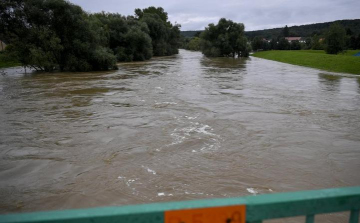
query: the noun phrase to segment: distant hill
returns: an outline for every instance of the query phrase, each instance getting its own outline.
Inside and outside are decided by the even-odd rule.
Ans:
[[[339,20],[331,22],[319,23],[289,27],[290,35],[291,36],[309,37],[315,35],[313,34],[323,35],[325,30],[334,22],[338,22],[347,29],[348,28],[356,35],[360,35],[360,19],[356,19],[354,20]],[[261,36],[268,39],[277,38],[281,34],[284,27],[280,27],[282,28],[277,28],[261,30],[251,31],[246,31],[245,33],[247,37],[251,39],[257,36]],[[185,37],[192,37],[198,32],[202,30],[198,30],[196,31],[181,31],[181,35]]]

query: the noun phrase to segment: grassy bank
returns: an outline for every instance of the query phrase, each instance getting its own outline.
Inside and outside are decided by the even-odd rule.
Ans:
[[[254,53],[252,56],[291,64],[304,66],[314,68],[335,72],[349,73],[354,74],[360,75],[360,57],[352,56],[360,50],[350,50],[343,54],[335,55],[326,54],[323,50],[299,50],[297,51],[263,51]]]
[[[3,52],[0,52],[0,68],[6,68],[10,67],[19,66],[21,65],[19,62],[11,60],[6,57]]]

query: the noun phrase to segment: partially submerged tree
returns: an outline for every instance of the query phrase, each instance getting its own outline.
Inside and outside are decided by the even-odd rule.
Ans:
[[[168,17],[166,12],[160,7],[156,8],[154,7],[150,7],[142,10],[140,9],[136,9],[135,12],[136,17],[140,22],[144,22],[148,26],[149,30],[149,34],[152,40],[153,54],[156,56],[166,56],[176,54],[178,53],[178,49],[181,45],[180,36],[180,25],[178,24],[172,25],[170,21],[168,21]]]
[[[105,43],[106,41],[108,47],[112,50],[116,57],[118,61],[141,61],[150,59],[152,56],[152,48],[151,39],[149,35],[149,30],[146,24],[137,20],[133,17],[124,17],[119,14],[109,13],[103,13],[97,13],[92,15],[92,18],[98,20],[102,29],[102,32],[106,37]]]
[[[103,45],[99,27],[90,20],[88,14],[83,11],[80,7],[63,0],[54,0],[50,1],[42,0],[2,0],[0,3],[0,32],[4,34],[6,41],[10,43],[10,48],[12,52],[24,66],[30,66],[37,70],[50,71],[57,69],[64,71],[78,71],[103,70],[115,68],[116,64],[115,56]]]
[[[244,25],[241,23],[236,23],[230,20],[225,20],[227,19],[223,18],[219,20],[218,25],[209,24],[201,34],[201,49],[202,53],[206,56],[213,57],[235,57],[236,55],[240,57],[246,57],[249,55],[250,47],[247,42],[247,39],[244,34]]]

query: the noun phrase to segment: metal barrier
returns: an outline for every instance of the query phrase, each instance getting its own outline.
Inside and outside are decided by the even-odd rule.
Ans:
[[[349,187],[347,188],[340,188],[284,193],[270,194],[233,198],[214,199],[161,203],[146,204],[115,207],[108,207],[59,211],[39,212],[19,214],[0,215],[0,222],[34,223],[36,222],[49,223],[61,222],[68,223],[177,223],[252,223],[260,223],[264,220],[279,218],[301,216],[306,216],[306,223],[313,223],[316,214],[330,213],[335,212],[350,211],[350,216],[349,223],[359,223],[360,195],[360,187]]]

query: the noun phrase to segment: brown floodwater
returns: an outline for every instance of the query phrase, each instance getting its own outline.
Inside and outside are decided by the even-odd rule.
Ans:
[[[0,206],[1,213],[78,208],[101,206],[229,197],[360,185],[360,80],[357,76],[336,74],[252,57],[245,59],[219,58],[206,58],[199,53],[182,50],[177,56],[155,58],[147,62],[125,63],[119,64],[119,70],[110,72],[78,73],[26,73],[20,68],[4,69],[0,79]],[[329,216],[325,222],[335,222]]]

